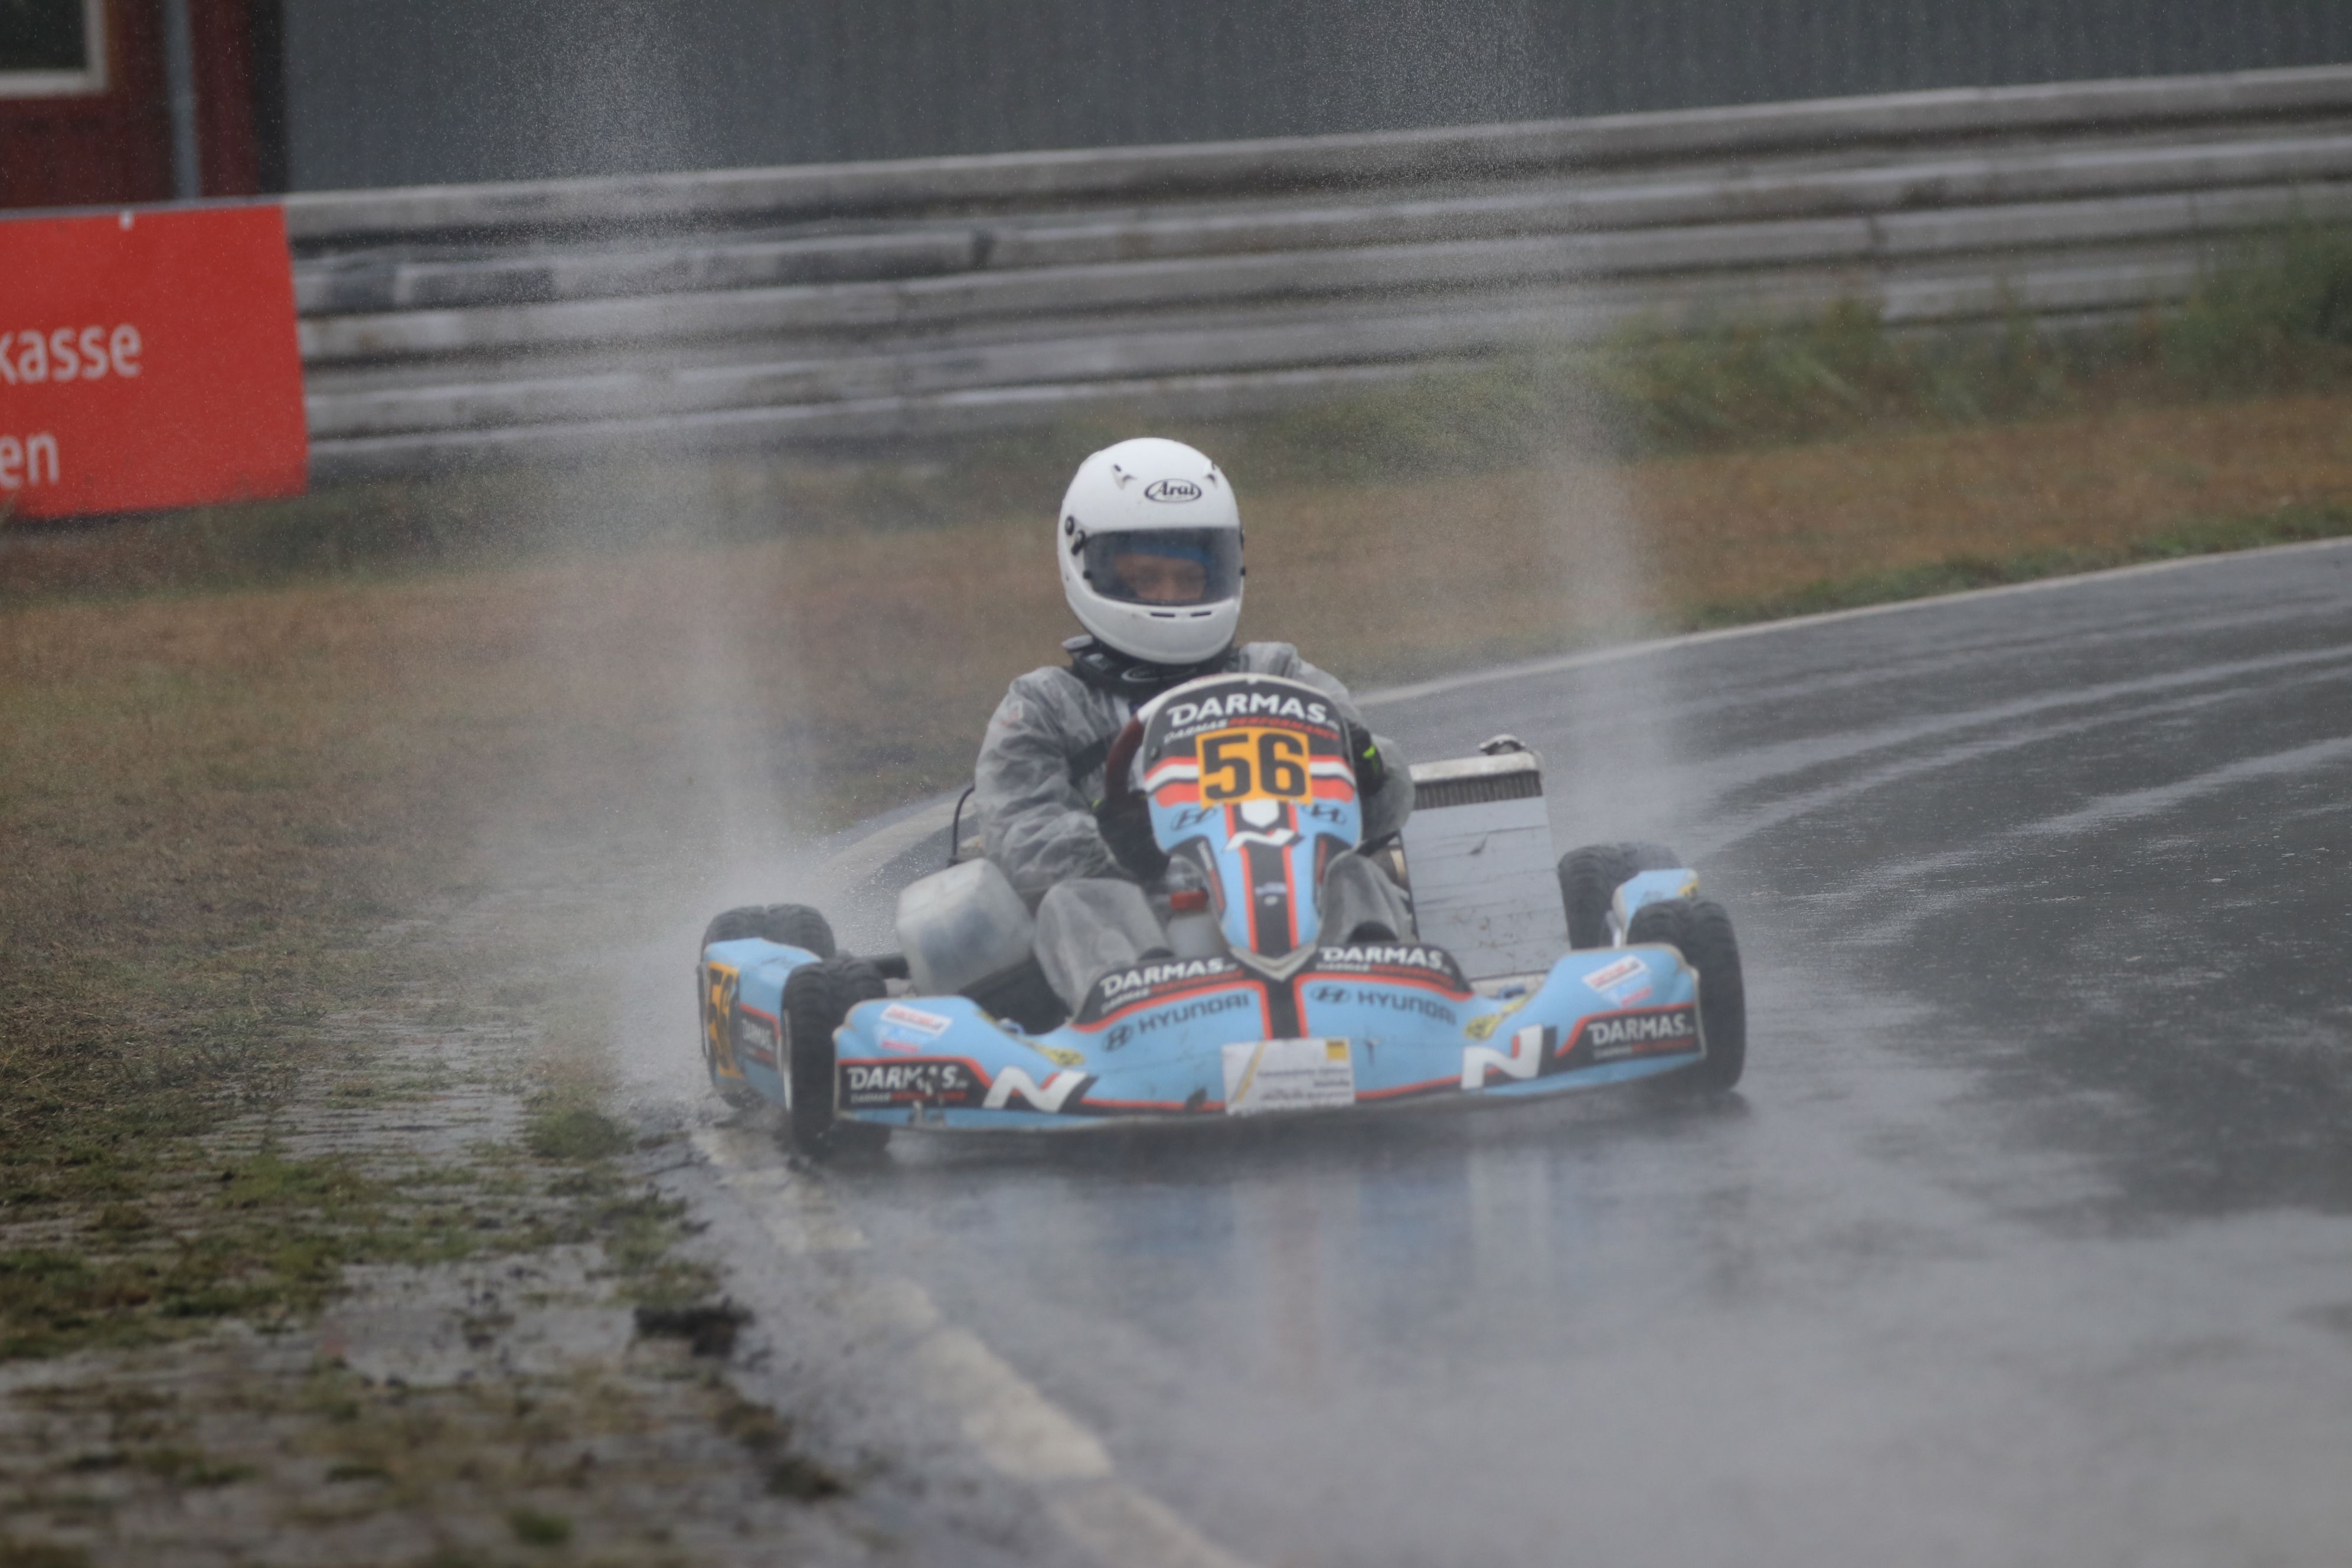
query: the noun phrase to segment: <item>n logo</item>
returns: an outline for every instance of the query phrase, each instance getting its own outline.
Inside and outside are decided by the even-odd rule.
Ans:
[[[1025,1107],[1051,1113],[1060,1112],[1074,1095],[1082,1097],[1085,1087],[1092,1081],[1093,1075],[1072,1069],[1056,1070],[1040,1086],[1020,1067],[1006,1067],[998,1073],[984,1101],[983,1109],[994,1110],[1013,1109],[1012,1099],[1016,1093],[1027,1103]]]
[[[1527,1080],[1539,1075],[1557,1031],[1546,1026],[1528,1026],[1513,1033],[1508,1052],[1478,1044],[1465,1048],[1461,1089],[1467,1093],[1483,1090],[1487,1085],[1489,1071],[1499,1070],[1511,1079]]]

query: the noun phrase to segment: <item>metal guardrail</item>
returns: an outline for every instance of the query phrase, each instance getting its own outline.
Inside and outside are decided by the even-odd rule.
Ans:
[[[1188,413],[1244,410],[1543,341],[1583,341],[1630,319],[1809,310],[1845,295],[1874,300],[1895,322],[1958,321],[2021,307],[2052,317],[2099,316],[2178,297],[2218,244],[2297,221],[2352,217],[2352,67],[1880,97],[1444,131],[288,197],[317,475],[324,480],[494,459],[565,460],[621,447],[727,447],[938,435],[1037,421],[1089,403]]]

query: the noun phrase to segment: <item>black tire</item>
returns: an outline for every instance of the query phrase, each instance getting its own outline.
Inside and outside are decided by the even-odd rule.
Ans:
[[[1559,863],[1558,870],[1571,949],[1590,949],[1610,945],[1608,916],[1615,890],[1627,878],[1644,870],[1675,868],[1682,864],[1670,847],[1654,843],[1621,842],[1585,846],[1570,851]]]
[[[813,907],[788,903],[733,908],[713,918],[701,939],[706,949],[711,942],[756,937],[810,952],[821,959],[831,959],[836,954],[835,938],[825,918]]]
[[[794,1145],[803,1153],[819,1158],[849,1142],[875,1143],[879,1140],[859,1138],[866,1130],[847,1131],[851,1124],[836,1123],[835,1113],[835,1033],[855,1005],[886,995],[885,980],[873,964],[856,957],[835,956],[793,970],[783,988],[785,1075],[790,1096],[789,1120]]]
[[[1675,947],[1698,973],[1700,1013],[1706,1053],[1701,1063],[1660,1079],[1662,1089],[1719,1093],[1734,1088],[1744,1072],[1747,1026],[1743,977],[1735,933],[1727,911],[1713,901],[1696,899],[1661,900],[1637,910],[1629,931],[1629,944],[1661,943]]]

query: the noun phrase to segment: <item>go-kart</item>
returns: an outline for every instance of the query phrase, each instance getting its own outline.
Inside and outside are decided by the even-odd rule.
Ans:
[[[1145,795],[1153,837],[1167,856],[1168,952],[1101,975],[1067,1016],[1032,954],[1031,913],[998,868],[968,848],[900,894],[898,955],[838,955],[829,924],[814,908],[787,904],[726,911],[707,931],[697,974],[704,1054],[713,1085],[733,1104],[782,1106],[797,1143],[813,1152],[877,1141],[893,1128],[1045,1132],[1129,1123],[1358,1111],[1381,1107],[1517,1102],[1642,1079],[1703,1092],[1729,1089],[1745,1064],[1745,1007],[1737,943],[1723,909],[1696,896],[1696,876],[1655,845],[1597,844],[1552,862],[1537,757],[1504,736],[1472,757],[1412,769],[1417,803],[1397,843],[1360,847],[1364,815],[1343,721],[1320,690],[1283,678],[1236,674],[1193,680],[1147,705],[1111,751],[1106,788]],[[1321,872],[1337,853],[1378,853],[1412,895],[1418,932],[1352,942],[1321,930]]]

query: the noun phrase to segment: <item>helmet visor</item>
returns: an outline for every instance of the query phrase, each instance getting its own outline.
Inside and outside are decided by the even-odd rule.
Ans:
[[[1239,595],[1243,552],[1239,532],[1229,528],[1154,530],[1096,534],[1081,546],[1084,574],[1095,592],[1105,599],[1150,606],[1181,607],[1221,603]]]

